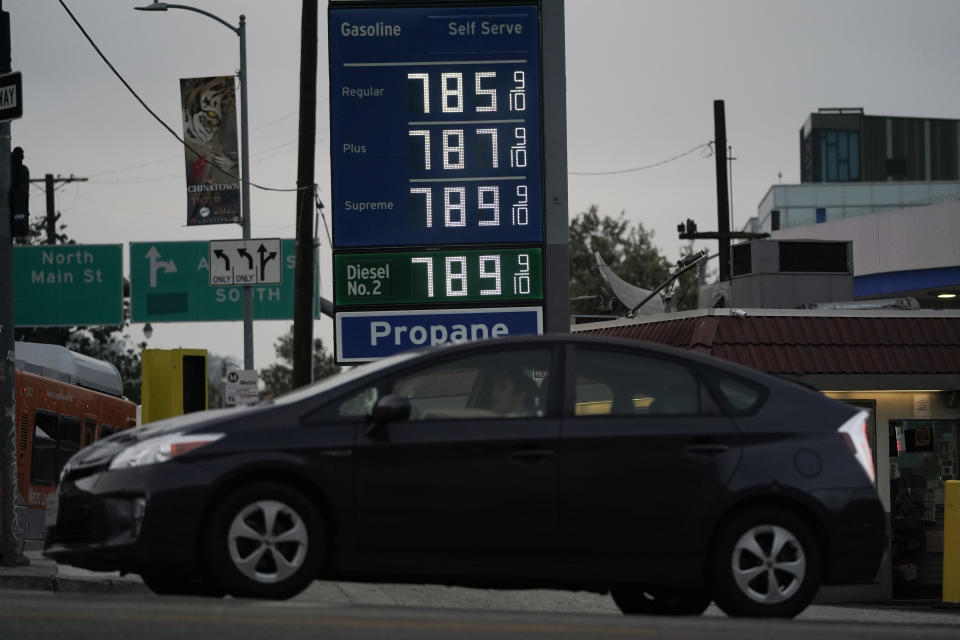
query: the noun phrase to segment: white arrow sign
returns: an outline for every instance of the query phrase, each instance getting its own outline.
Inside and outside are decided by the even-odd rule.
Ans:
[[[282,262],[281,241],[278,237],[271,239],[217,240],[209,241],[210,286],[240,285],[280,284],[282,280]]]
[[[151,246],[146,255],[150,262],[150,287],[155,289],[158,285],[157,280],[158,276],[158,272],[161,268],[164,273],[176,273],[177,269],[173,260],[166,261],[160,260],[161,255],[155,246]]]

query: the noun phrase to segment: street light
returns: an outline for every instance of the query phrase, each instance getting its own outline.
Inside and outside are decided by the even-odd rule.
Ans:
[[[241,208],[243,239],[248,240],[251,236],[251,227],[249,197],[248,111],[247,100],[245,19],[244,15],[239,15],[239,25],[235,27],[219,17],[202,9],[185,5],[154,1],[152,4],[134,8],[141,11],[166,11],[170,9],[181,9],[202,14],[224,25],[239,37],[240,53],[239,82],[240,80],[241,129]],[[252,370],[254,366],[253,357],[253,336],[252,287],[244,284],[243,292],[244,369]]]

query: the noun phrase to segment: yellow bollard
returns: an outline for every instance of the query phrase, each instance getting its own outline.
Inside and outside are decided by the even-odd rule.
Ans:
[[[960,603],[960,480],[949,480],[945,482],[944,499],[944,537],[943,560],[943,594],[942,598],[944,603]]]

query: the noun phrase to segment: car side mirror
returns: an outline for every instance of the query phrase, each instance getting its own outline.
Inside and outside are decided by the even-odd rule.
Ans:
[[[411,405],[408,397],[400,394],[388,394],[379,399],[374,406],[370,415],[370,421],[365,432],[368,436],[373,435],[384,428],[388,423],[406,420],[411,415]]]

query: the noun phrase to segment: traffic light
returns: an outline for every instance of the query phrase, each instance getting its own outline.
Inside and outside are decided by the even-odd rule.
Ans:
[[[9,200],[10,212],[10,233],[12,237],[23,237],[29,235],[29,170],[23,163],[24,153],[22,147],[15,147],[11,153],[11,179]]]
[[[693,220],[688,218],[685,223],[680,223],[677,227],[677,229],[681,237],[681,238],[688,237],[697,232],[697,225]]]

